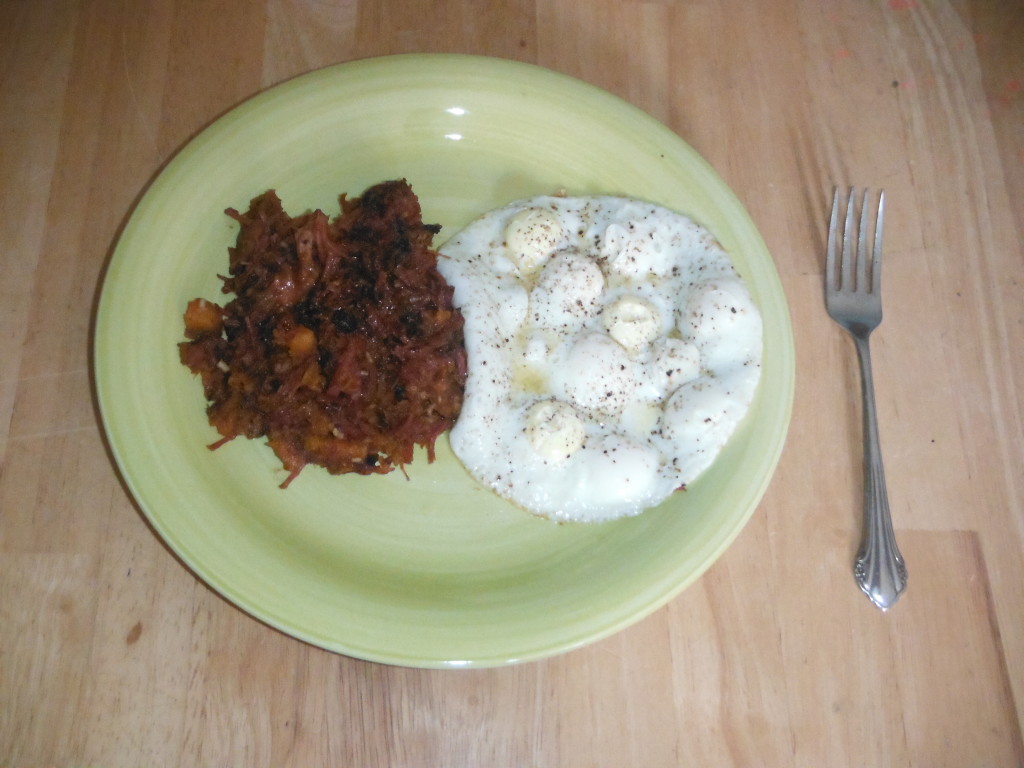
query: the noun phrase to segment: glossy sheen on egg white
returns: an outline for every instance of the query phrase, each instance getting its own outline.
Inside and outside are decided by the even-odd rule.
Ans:
[[[593,522],[638,514],[695,480],[713,461],[749,408],[760,378],[763,327],[759,311],[725,251],[707,230],[677,212],[626,197],[544,197],[519,201],[487,213],[442,246],[439,269],[455,290],[454,300],[465,316],[469,370],[464,407],[450,438],[455,453],[477,480],[526,510],[555,520]]]

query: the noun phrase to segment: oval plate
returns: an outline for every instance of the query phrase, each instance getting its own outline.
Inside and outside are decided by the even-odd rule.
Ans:
[[[356,61],[313,72],[263,92],[220,118],[182,149],[151,184],[123,231],[106,273],[96,323],[94,370],[101,414],[112,451],[136,502],[168,545],[199,577],[239,607],[283,632],[331,651],[378,662],[421,667],[495,666],[553,655],[614,633],[654,611],[702,574],[739,533],[766,489],[784,443],[793,397],[794,355],[788,309],[772,259],[748,215],[719,177],[687,144],[651,117],[600,89],[532,65],[461,55],[411,55]],[[205,446],[218,437],[207,423],[200,383],[177,361],[184,305],[197,295],[220,301],[220,281],[238,226],[222,213],[273,187],[293,215],[318,206],[333,216],[340,192],[357,195],[374,182],[407,177],[422,202],[425,221],[444,226],[435,246],[482,213],[512,200],[565,189],[571,194],[614,194],[643,198],[686,213],[709,228],[729,251],[763,313],[765,330],[763,378],[752,409],[712,468],[686,491],[638,517],[595,526],[554,524],[519,511],[472,481],[441,438],[434,465],[420,452],[404,476],[336,477],[310,466],[284,491],[278,487],[286,475],[264,441],[236,440],[211,453]]]

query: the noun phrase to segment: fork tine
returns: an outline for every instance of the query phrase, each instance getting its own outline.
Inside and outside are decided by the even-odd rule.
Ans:
[[[884,210],[885,194],[883,189],[879,194],[878,206],[872,255],[872,272],[871,293],[878,295],[880,291],[881,263],[882,253]]]
[[[836,265],[836,246],[838,226],[839,205],[840,191],[838,187],[834,187],[834,193],[832,209],[829,225],[826,255],[825,280],[827,290],[834,290],[836,287],[837,276]]]
[[[853,265],[854,217],[855,213],[854,208],[855,188],[851,187],[847,200],[847,206],[842,251],[840,291],[854,290],[853,277]]]
[[[869,245],[868,236],[868,188],[863,191],[860,214],[860,223],[858,237],[857,252],[856,283],[852,288],[856,291],[868,291],[868,269],[869,265],[868,250]]]

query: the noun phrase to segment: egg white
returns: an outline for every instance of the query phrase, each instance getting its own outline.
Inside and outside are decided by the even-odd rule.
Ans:
[[[439,271],[454,288],[454,303],[464,313],[468,371],[463,409],[450,435],[453,451],[477,480],[528,511],[560,521],[594,522],[638,514],[695,480],[714,460],[748,410],[759,380],[762,351],[761,315],[724,249],[705,228],[683,215],[659,206],[628,198],[543,196],[515,202],[481,216],[440,248]]]

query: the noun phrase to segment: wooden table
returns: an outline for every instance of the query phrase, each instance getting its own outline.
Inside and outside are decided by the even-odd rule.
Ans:
[[[407,0],[364,2],[21,2],[0,5],[0,293],[0,765],[763,766],[1018,766],[1024,764],[1024,420],[1024,206],[1024,8],[1013,2],[918,0],[753,2],[600,0],[478,3]],[[563,656],[507,668],[451,671],[389,667],[334,655],[267,628],[216,595],[169,554],[129,496],[104,446],[89,372],[90,331],[101,271],[136,198],[168,158],[204,125],[241,100],[294,75],[352,58],[411,51],[477,53],[538,63],[608,89],[665,122],[707,159],[746,205],[775,258],[792,311],[799,377],[788,443],[767,494],[738,540],[698,582],[652,616],[617,635]],[[891,612],[881,613],[858,591],[849,573],[859,534],[860,411],[854,346],[824,312],[821,290],[826,221],[833,183],[884,186],[889,194],[885,322],[873,339],[883,446],[898,537],[911,573],[909,591]]]

